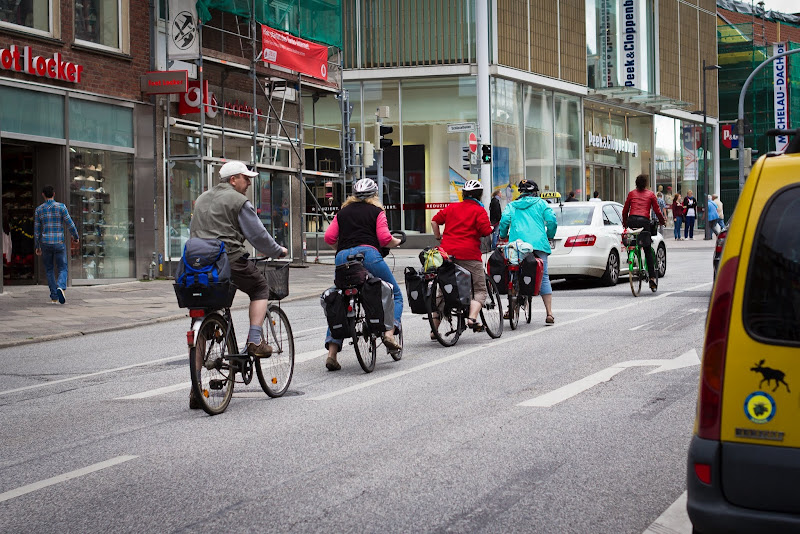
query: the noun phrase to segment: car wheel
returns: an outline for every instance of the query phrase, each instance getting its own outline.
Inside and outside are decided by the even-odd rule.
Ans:
[[[620,274],[620,263],[619,256],[616,250],[612,250],[608,257],[606,270],[601,279],[602,285],[610,286],[614,286],[618,283]]]
[[[658,278],[664,278],[666,271],[667,263],[666,249],[662,242],[658,247],[656,253],[656,263],[658,270]]]

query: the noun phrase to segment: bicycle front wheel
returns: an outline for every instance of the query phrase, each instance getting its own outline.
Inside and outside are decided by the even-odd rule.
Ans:
[[[269,358],[255,358],[257,376],[261,387],[268,396],[274,398],[280,397],[287,391],[293,377],[294,361],[294,344],[293,335],[289,321],[285,313],[279,306],[270,305],[265,319],[263,331],[268,338],[267,340],[274,350]]]
[[[216,415],[224,412],[230,402],[233,393],[235,372],[226,356],[239,353],[231,337],[226,338],[227,322],[218,314],[213,314],[206,317],[203,321],[198,332],[194,347],[190,349],[190,371],[193,394],[205,412],[210,415]]]
[[[348,318],[350,331],[352,334],[352,343],[360,366],[365,373],[369,373],[374,370],[376,359],[376,344],[375,337],[370,334],[363,309],[360,303],[356,304],[355,316]]]
[[[452,308],[448,307],[444,301],[444,293],[438,281],[433,281],[430,286],[430,290],[428,296],[425,300],[428,313],[428,318],[432,333],[442,346],[449,347],[455,345],[461,334],[459,315],[453,312]],[[437,324],[437,316],[439,320]]]
[[[629,281],[632,293],[635,297],[639,296],[641,289],[643,274],[641,267],[641,261],[638,254],[634,251],[630,251],[628,259],[629,269]]]
[[[486,300],[480,312],[481,320],[488,334],[492,338],[497,338],[502,335],[503,327],[503,310],[500,295],[495,283],[489,276],[486,276],[487,296]]]

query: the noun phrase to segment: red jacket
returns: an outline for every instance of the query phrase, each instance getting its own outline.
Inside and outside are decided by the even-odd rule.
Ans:
[[[431,219],[438,224],[446,226],[442,234],[441,247],[450,255],[460,260],[482,260],[480,249],[480,238],[492,234],[492,228],[489,218],[484,207],[480,203],[470,199],[466,199],[462,202],[450,204]]]
[[[627,227],[627,220],[629,216],[641,216],[649,219],[651,210],[656,214],[661,225],[666,225],[666,222],[658,206],[657,199],[654,193],[649,190],[642,190],[634,189],[628,195],[625,202],[622,213],[623,221],[623,226]]]

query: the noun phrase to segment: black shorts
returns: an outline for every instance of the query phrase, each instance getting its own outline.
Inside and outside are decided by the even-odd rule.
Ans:
[[[258,269],[253,261],[251,261],[244,257],[241,257],[235,261],[231,262],[231,274],[233,282],[238,286],[238,289],[249,295],[251,301],[262,300],[269,300],[269,290],[267,281],[263,275]]]

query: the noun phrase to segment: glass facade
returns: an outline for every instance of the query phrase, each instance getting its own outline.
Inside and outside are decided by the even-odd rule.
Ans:
[[[3,131],[29,135],[61,139],[65,138],[64,117],[64,96],[4,86],[0,86],[0,127]],[[38,113],[30,112],[37,109]]]
[[[131,148],[133,148],[133,108],[116,106],[99,102],[74,98],[70,98],[69,103],[70,119],[69,126],[70,140]]]

